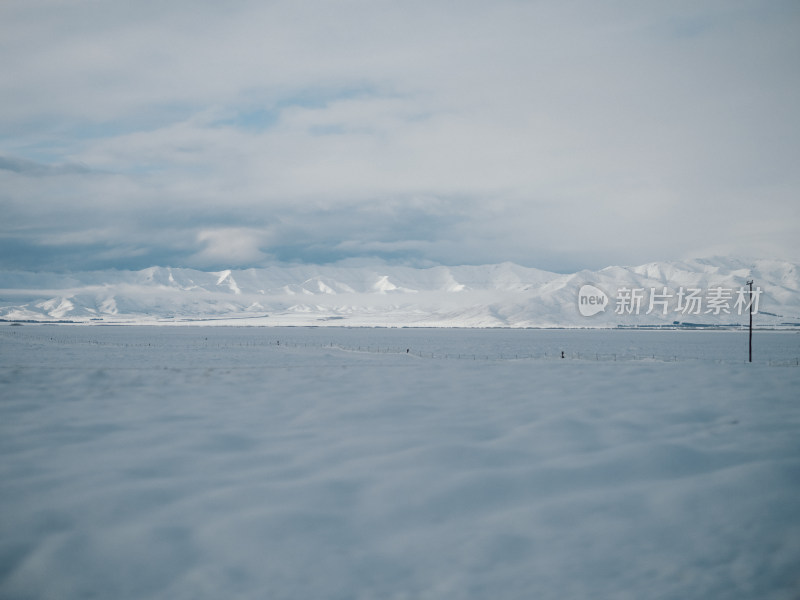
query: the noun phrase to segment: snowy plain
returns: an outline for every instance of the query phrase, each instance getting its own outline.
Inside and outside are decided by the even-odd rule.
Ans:
[[[0,331],[0,598],[49,598],[184,599],[227,598],[434,599],[707,598],[789,600],[800,596],[800,367],[800,334],[791,331],[755,332],[755,364],[746,364],[746,333],[733,331],[503,330],[3,325]]]

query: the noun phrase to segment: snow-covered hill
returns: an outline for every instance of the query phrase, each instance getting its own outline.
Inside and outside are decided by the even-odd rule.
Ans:
[[[0,271],[0,318],[9,321],[68,321],[122,323],[178,323],[202,321],[262,325],[421,326],[464,327],[601,327],[674,325],[739,325],[748,321],[746,280],[754,278],[758,297],[756,324],[760,326],[800,326],[800,267],[785,261],[716,258],[625,267],[612,266],[601,270],[559,274],[507,263],[477,266],[414,268],[379,264],[367,267],[303,265],[209,272],[180,268],[154,267],[139,271],[102,271],[61,274]],[[605,302],[604,310],[588,316],[579,311],[579,294],[584,285],[595,298],[583,302]]]

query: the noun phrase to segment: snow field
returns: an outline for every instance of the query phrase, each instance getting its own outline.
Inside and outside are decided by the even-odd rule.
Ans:
[[[398,598],[796,598],[800,587],[796,566],[800,557],[800,444],[799,369],[705,361],[646,362],[425,360],[411,355],[347,351],[324,346],[320,331],[215,329],[24,327],[0,340],[0,598]],[[523,347],[519,333],[404,331],[336,331],[342,346],[412,342],[424,352],[470,344],[473,351]],[[606,337],[608,347],[662,344],[661,331],[637,339]],[[795,344],[786,333],[772,345]],[[726,338],[716,337],[711,345],[727,346]]]

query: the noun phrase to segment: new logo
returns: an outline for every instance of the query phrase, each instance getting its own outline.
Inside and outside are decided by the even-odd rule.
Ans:
[[[578,308],[581,315],[585,317],[589,317],[604,311],[609,302],[608,296],[601,289],[589,284],[585,284],[580,289],[578,295]]]

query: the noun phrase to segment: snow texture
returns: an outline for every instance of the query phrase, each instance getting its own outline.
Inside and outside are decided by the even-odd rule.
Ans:
[[[64,274],[0,272],[0,318],[11,321],[59,321],[172,324],[202,321],[215,324],[393,326],[444,327],[543,327],[694,326],[699,325],[744,326],[749,311],[735,308],[739,292],[751,278],[762,291],[758,304],[757,327],[800,327],[800,269],[793,263],[770,260],[745,261],[730,257],[669,263],[655,263],[634,267],[617,267],[567,274],[552,273],[509,263],[479,266],[413,268],[379,264],[371,266],[285,266],[209,273],[190,269],[154,267],[139,272],[105,271]],[[694,311],[681,310],[679,293],[692,288],[706,295],[720,287],[730,295],[724,310],[707,311],[708,303]],[[592,284],[608,295],[610,303],[606,310],[588,318],[578,312],[578,292],[584,284]],[[616,313],[622,288],[644,290],[642,305],[634,312]],[[666,306],[648,304],[651,297],[666,292],[669,297]]]
[[[101,598],[130,599],[575,599],[618,598],[791,600],[800,596],[800,438],[799,367],[744,364],[740,332],[237,328],[99,327],[7,324],[0,326],[0,592],[4,600]],[[800,354],[800,335],[793,332],[759,332],[758,354],[787,365]],[[592,348],[620,356],[617,362],[587,358]]]

